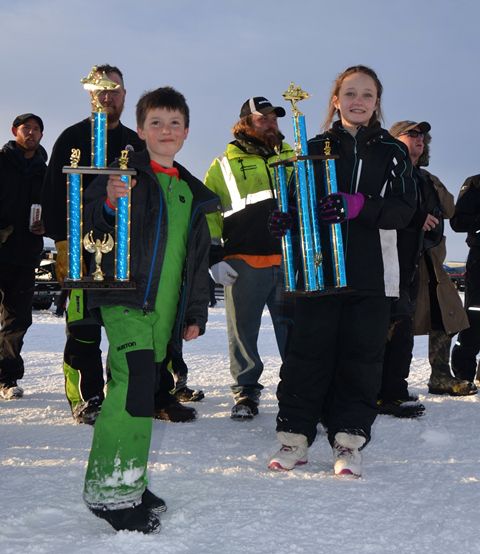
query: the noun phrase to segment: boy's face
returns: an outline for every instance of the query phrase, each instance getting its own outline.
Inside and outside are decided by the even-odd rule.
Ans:
[[[165,108],[156,108],[148,111],[146,117],[143,128],[138,127],[137,131],[140,138],[145,140],[147,149],[152,159],[164,167],[171,167],[176,154],[181,149],[188,134],[188,128],[185,127],[185,119],[183,114],[178,110],[168,110]]]

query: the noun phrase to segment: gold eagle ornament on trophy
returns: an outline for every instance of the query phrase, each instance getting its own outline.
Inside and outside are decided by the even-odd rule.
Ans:
[[[95,270],[92,274],[94,281],[104,281],[104,274],[101,268],[101,264],[102,256],[112,250],[114,245],[114,240],[110,234],[104,234],[103,240],[97,239],[95,240],[93,236],[93,230],[84,236],[83,245],[87,252],[94,253],[95,266],[96,266]]]

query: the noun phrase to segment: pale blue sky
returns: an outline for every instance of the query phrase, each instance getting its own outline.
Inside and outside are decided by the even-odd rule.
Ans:
[[[283,104],[282,93],[293,79],[313,96],[301,104],[307,119],[309,137],[316,133],[325,114],[330,87],[336,75],[349,65],[364,64],[375,68],[384,86],[383,106],[386,128],[399,119],[427,120],[431,123],[433,140],[430,168],[456,196],[465,177],[480,172],[480,146],[474,132],[478,124],[479,58],[478,23],[480,19],[480,2],[473,0],[362,0],[288,2],[284,0],[231,1],[225,0],[135,0],[81,0],[0,0],[0,48],[2,52],[0,98],[0,143],[8,141],[14,115],[32,110],[45,120],[44,145],[49,152],[61,129],[89,115],[89,100],[79,81],[95,64],[110,63],[123,69],[128,94],[123,122],[134,128],[134,106],[142,91],[170,84],[185,94],[191,109],[190,136],[178,159],[202,178],[212,159],[224,150],[244,99],[261,94],[276,104]],[[466,258],[465,236],[447,231],[448,256],[452,261]],[[292,132],[289,118],[280,121],[283,133],[291,140]]]

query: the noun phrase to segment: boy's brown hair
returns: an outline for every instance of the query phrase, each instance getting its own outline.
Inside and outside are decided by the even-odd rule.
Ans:
[[[164,108],[170,111],[177,110],[184,115],[185,123],[185,127],[189,129],[189,108],[185,98],[182,94],[171,87],[168,86],[145,92],[140,98],[136,106],[136,114],[137,126],[142,129],[143,128],[148,111],[158,108]]]

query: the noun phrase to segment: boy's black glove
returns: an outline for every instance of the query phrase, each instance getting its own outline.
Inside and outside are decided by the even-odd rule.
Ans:
[[[293,219],[290,213],[277,210],[273,210],[270,215],[267,224],[268,229],[271,235],[275,238],[281,238],[292,228],[293,224]]]

